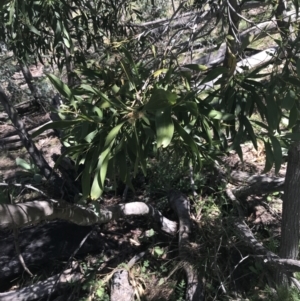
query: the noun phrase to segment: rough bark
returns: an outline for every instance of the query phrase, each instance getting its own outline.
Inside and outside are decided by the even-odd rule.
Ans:
[[[22,142],[21,140],[20,142],[20,136],[18,135],[15,135],[6,137],[0,139],[0,149],[7,149],[11,150],[12,149],[16,149],[24,146]],[[51,135],[55,135],[55,134],[54,130],[50,129],[51,130],[46,130],[35,139],[41,139],[45,137],[47,137]],[[44,123],[40,125],[36,127],[36,126],[27,132],[30,135],[48,123]]]
[[[284,258],[280,258],[279,256],[265,248],[262,243],[257,240],[254,236],[250,229],[242,219],[238,218],[233,221],[234,227],[238,235],[243,241],[254,253],[255,257],[261,260],[262,264],[273,269],[278,269],[281,273],[285,273],[300,272],[300,261],[293,259]]]
[[[75,197],[79,192],[78,188],[72,183],[67,182],[60,178],[56,172],[52,170],[48,163],[38,149],[29,135],[22,121],[19,117],[16,111],[10,102],[8,98],[0,86],[0,102],[3,106],[10,119],[17,130],[21,140],[26,149],[33,160],[34,164],[38,167],[41,173],[47,180],[51,180],[56,188],[56,196],[60,198],[64,197],[67,201],[73,202]]]
[[[27,65],[24,63],[20,61],[19,60],[19,64],[23,75],[27,85],[29,89],[30,90],[32,95],[37,102],[37,100],[38,98],[36,86],[35,86],[33,77]]]
[[[36,165],[40,170],[42,174],[47,178],[45,179],[50,179],[53,174],[55,177],[55,174],[45,159],[39,151],[33,142],[25,128],[24,124],[20,119],[16,111],[12,105],[11,105],[9,100],[3,90],[0,87],[0,101],[9,117],[17,130],[21,140]],[[59,177],[56,175],[57,179]]]
[[[28,114],[28,115],[35,112],[39,110],[39,106],[37,106],[37,104],[31,101],[28,101],[24,102],[17,104],[14,106],[16,110],[19,115]],[[8,120],[9,118],[9,117],[6,113],[2,112],[4,113],[0,113],[0,122],[4,122]]]
[[[130,284],[128,278],[129,274],[127,270],[125,269],[120,269],[116,271],[112,277],[111,282],[111,301],[133,301],[134,299],[134,290]]]
[[[177,230],[177,223],[169,220],[166,218],[157,210],[152,206],[142,202],[135,202],[117,205],[104,209],[100,209],[98,213],[77,205],[72,205],[62,200],[60,201],[35,201],[13,205],[11,204],[0,204],[0,229],[3,228],[16,229],[24,226],[41,222],[41,221],[59,219],[66,220],[73,223],[86,226],[90,225],[106,223],[112,220],[116,220],[122,217],[136,215],[143,215],[152,217],[155,222],[159,224],[161,230],[169,234],[174,235]]]
[[[281,258],[294,259],[298,258],[299,248],[299,229],[300,207],[300,198],[299,200],[300,192],[300,142],[298,141],[292,144],[289,151],[288,156],[287,170],[286,174],[283,201],[282,217],[281,238],[280,250],[279,254]],[[278,273],[278,284],[284,284],[286,279],[282,273]],[[294,132],[297,132],[300,136],[300,124],[298,123],[295,128]]]
[[[233,190],[234,195],[238,198],[245,198],[250,195],[260,195],[284,190],[284,186],[285,180],[284,178],[276,177],[272,177],[264,175],[251,175],[245,172],[232,172],[229,176],[229,181],[235,185],[240,187]]]
[[[189,239],[189,235],[191,232],[190,209],[190,205],[188,199],[179,192],[177,191],[170,191],[169,196],[168,195],[171,206],[176,213],[178,217],[179,223],[179,255],[183,265],[184,270],[186,274],[187,282],[186,299],[184,300],[191,301],[199,301],[204,300],[204,290],[196,268],[194,267],[193,263],[189,261],[190,256]]]

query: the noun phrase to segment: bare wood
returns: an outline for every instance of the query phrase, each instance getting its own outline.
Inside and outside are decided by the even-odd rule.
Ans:
[[[18,239],[18,231],[20,230],[16,229],[13,229],[14,236],[14,240],[16,252],[18,256],[20,262],[24,270],[32,277],[33,277],[33,275],[26,265],[26,264],[20,250]]]
[[[244,198],[250,195],[260,195],[274,192],[278,191],[282,191],[284,188],[285,179],[282,177],[278,177],[263,175],[252,175],[248,173],[239,171],[233,171],[229,176],[229,181],[235,185],[239,185],[239,187],[233,190],[234,195],[238,198]]]
[[[151,217],[160,225],[162,231],[172,235],[176,234],[177,228],[177,223],[169,220],[166,218],[157,210],[152,206],[142,202],[136,202],[121,204],[103,209],[98,213],[76,205],[72,205],[62,200],[58,202],[35,201],[19,204],[0,204],[0,228],[19,228],[28,225],[38,223],[45,220],[50,220],[59,219],[66,220],[79,225],[84,225],[86,226],[96,224],[106,223],[112,220],[118,219],[122,217],[136,215],[143,215]]]
[[[111,281],[111,289],[110,300],[113,301],[133,301],[134,299],[134,290],[132,286],[130,285],[129,280],[129,274],[128,270],[124,269],[118,269],[113,275]]]
[[[210,20],[215,17],[222,12],[220,11],[221,10],[213,12],[209,11],[202,12],[200,13],[196,11],[193,11],[181,14],[172,18],[162,18],[157,20],[146,22],[139,24],[134,23],[130,22],[122,25],[124,26],[135,27],[148,28],[152,26],[154,27],[158,27],[167,25],[172,21],[178,21],[172,26],[178,26],[178,24],[185,24],[187,23],[189,19],[197,17],[197,23],[203,22],[209,20]],[[252,2],[248,2],[244,3],[241,9],[246,10],[260,7],[269,5],[267,3],[263,3],[259,1],[250,1]]]

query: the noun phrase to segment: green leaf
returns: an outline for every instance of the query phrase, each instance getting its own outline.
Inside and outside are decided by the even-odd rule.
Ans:
[[[197,145],[193,139],[181,126],[176,120],[173,120],[174,124],[174,126],[176,130],[188,147],[190,147],[194,156],[197,158],[200,168],[202,164],[200,154]]]
[[[64,45],[68,48],[70,48],[70,43],[68,39],[67,38],[63,38]]]
[[[91,189],[91,199],[94,200],[98,199],[102,194],[104,190],[104,183],[107,172],[107,170],[109,159],[109,153],[111,149],[111,146],[102,152],[99,159],[97,168],[95,173],[94,178]]]
[[[298,133],[287,133],[281,138],[285,138],[290,139],[293,141],[300,141],[300,134]]]
[[[37,35],[41,36],[40,35],[40,31],[32,25],[28,25],[29,30],[36,34]]]
[[[156,110],[163,109],[176,103],[177,95],[177,94],[172,92],[161,89],[154,89],[152,94],[148,102],[147,102],[145,106],[145,110]]]
[[[228,72],[227,68],[223,67],[217,67],[215,68],[209,72],[205,78],[201,81],[201,85],[208,82],[213,80],[220,76],[221,75],[226,74]]]
[[[253,130],[253,128],[251,124],[246,116],[242,116],[242,118],[241,118],[244,125],[248,133],[255,148],[257,151],[257,143],[256,136]]]
[[[274,154],[275,170],[276,175],[279,171],[282,163],[282,151],[280,143],[276,137],[272,136],[270,138],[271,140]]]
[[[289,117],[289,121],[288,128],[293,128],[296,123],[298,119],[298,110],[296,105],[295,104],[291,110],[290,109]]]
[[[123,122],[113,128],[109,133],[106,138],[104,148],[108,147],[114,139],[115,139],[123,125],[124,125],[125,122]]]
[[[270,95],[267,99],[267,118],[268,124],[271,130],[276,130],[279,124],[280,118],[278,115],[278,106],[275,100],[273,95]]]
[[[165,68],[164,69],[160,69],[154,72],[153,75],[154,78],[157,77],[162,73],[165,73],[169,70]]]
[[[16,161],[16,165],[26,170],[32,170],[32,168],[31,164],[27,163],[24,159],[18,157],[15,161]]]
[[[184,65],[181,67],[186,68],[196,71],[203,71],[207,70],[207,66],[198,64],[188,64]]]
[[[300,60],[298,57],[296,65],[297,73],[297,74],[300,79]],[[297,2],[296,0],[295,2]]]
[[[85,136],[84,140],[89,143],[91,143],[94,138],[98,132],[98,130],[95,130],[89,133],[89,134]]]
[[[289,90],[285,96],[282,100],[281,107],[284,109],[288,110],[292,109],[293,105],[294,107],[295,101],[297,98],[295,92],[293,90]]]
[[[196,117],[197,117],[199,113],[198,111],[198,107],[196,102],[190,101],[186,101],[184,105],[190,113]]]
[[[33,133],[31,135],[32,138],[34,138],[41,134],[42,133],[46,130],[51,129],[61,129],[68,128],[71,126],[79,123],[83,121],[79,120],[63,120],[61,121],[57,121],[48,123]]]
[[[84,84],[82,84],[78,87],[86,91],[88,91],[92,93],[93,94],[97,94],[96,90],[92,87],[90,85]]]
[[[50,80],[59,93],[65,97],[70,100],[72,96],[72,93],[68,86],[64,83],[58,78],[55,75],[51,74],[47,74],[47,76]]]
[[[225,121],[229,120],[233,120],[235,118],[233,114],[223,113],[219,111],[213,110],[209,111],[209,112],[207,116],[212,119],[219,120],[223,120]]]
[[[251,119],[251,122],[256,124],[261,127],[267,130],[268,132],[269,130],[269,129],[268,125],[265,124],[259,121]]]
[[[158,257],[164,254],[164,249],[161,248],[157,246],[153,248],[155,249],[153,250],[154,252]]]
[[[156,125],[157,145],[158,148],[162,146],[163,148],[167,147],[170,143],[172,139],[174,132],[174,126],[171,115],[171,110],[172,109],[168,108],[167,109],[158,111],[156,113],[155,123]]]

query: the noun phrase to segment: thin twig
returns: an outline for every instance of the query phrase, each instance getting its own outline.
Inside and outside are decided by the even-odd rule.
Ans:
[[[33,277],[33,275],[30,271],[26,265],[23,257],[20,251],[18,240],[18,231],[20,230],[16,229],[13,229],[14,238],[14,242],[17,255],[20,262],[24,270],[32,277]]]
[[[57,279],[57,280],[53,286],[48,296],[48,297],[47,301],[50,301],[50,299],[55,287],[57,284],[60,278],[64,272],[64,271],[70,263],[72,258],[74,258],[80,249],[91,234],[92,233],[94,229],[92,229],[82,240],[77,248],[72,254],[69,258],[65,266],[65,267]]]
[[[57,203],[57,201],[53,199],[50,199],[47,194],[44,193],[44,192],[37,188],[29,184],[12,183],[10,183],[0,182],[0,188],[2,185],[2,187],[6,186],[7,187],[11,186],[20,187],[24,189],[25,188],[33,190],[41,194],[46,197],[47,197],[48,200],[52,202]]]

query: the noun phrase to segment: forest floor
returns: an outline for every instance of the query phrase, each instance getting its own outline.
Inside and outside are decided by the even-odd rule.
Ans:
[[[172,253],[174,249],[174,239],[157,236],[150,244],[150,253],[141,264],[135,269],[135,277],[140,295],[148,296],[146,300],[175,300],[174,289],[180,285],[172,275],[172,270],[177,267],[167,262],[176,259]],[[279,195],[256,197],[248,197],[249,204],[247,222],[256,234],[268,247],[272,246],[274,252],[278,246],[278,239],[280,232],[281,210],[282,202]],[[106,235],[111,237],[112,241],[119,241],[117,249],[111,250],[115,255],[119,254],[113,267],[128,260],[136,254],[146,240],[149,247],[149,239],[146,232],[153,231],[145,220],[138,218],[131,221],[126,220],[117,222],[113,222],[105,226]],[[203,195],[198,189],[196,197],[192,197],[190,190],[184,191],[192,198],[192,214],[195,231],[194,241],[198,241],[199,249],[204,236],[208,239],[210,232],[222,232],[218,225],[222,214],[221,210],[223,206],[217,196],[217,192],[213,193],[202,187]],[[23,182],[30,183],[39,187],[39,183],[33,183],[33,173],[24,173],[24,169],[16,165],[16,158],[21,158],[29,162],[30,158],[24,147],[13,150],[2,149],[0,157],[0,177],[3,181],[15,183]],[[226,168],[230,170],[243,171],[253,174],[261,174],[264,169],[264,161],[265,155],[261,144],[256,151],[251,143],[247,143],[242,146],[244,157],[243,163],[234,152],[223,158]],[[127,201],[142,201],[147,200],[161,210],[165,216],[175,219],[174,215],[169,211],[168,206],[162,194],[158,192],[159,188],[151,182],[151,170],[148,179],[141,177],[134,182],[136,193],[128,192]],[[51,166],[54,166],[53,157],[59,155],[61,150],[61,143],[54,134],[35,141],[37,146]],[[249,270],[245,273],[245,263],[235,270],[235,278],[246,279],[240,284],[246,292],[249,287],[249,273],[253,264],[250,260],[247,265]],[[49,120],[43,111],[22,119],[27,127],[38,125]],[[113,191],[106,193],[103,198],[102,206],[107,206],[122,202],[123,189],[117,193]],[[16,134],[15,130],[9,123],[0,124],[0,140]],[[36,200],[36,193],[27,195],[18,190],[14,192],[15,197],[14,201],[30,200],[30,196]],[[99,258],[99,254],[89,255],[81,260],[86,263],[93,262]],[[284,177],[286,164],[283,164],[278,176]],[[259,273],[259,267],[254,266],[252,273]],[[189,178],[183,174],[187,186],[189,186]],[[235,253],[235,265],[241,260]],[[126,241],[121,252],[122,241]],[[219,300],[235,300],[233,296],[232,299],[216,299]],[[225,254],[223,260],[227,260]],[[209,249],[213,247],[209,244]],[[124,247],[126,245],[126,253]],[[154,163],[153,168],[156,168]]]

